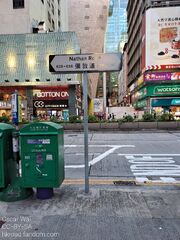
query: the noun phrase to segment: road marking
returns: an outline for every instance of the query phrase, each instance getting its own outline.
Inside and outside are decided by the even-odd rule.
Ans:
[[[111,147],[111,149],[107,150],[107,151],[91,160],[88,165],[90,166],[88,167],[92,166],[106,157],[112,153],[116,150],[120,148],[129,147],[135,147],[135,145],[89,145],[89,147]],[[66,170],[68,168],[83,168],[86,166],[83,164],[79,165],[65,165]],[[84,148],[84,145],[64,145],[69,147],[71,146],[75,146],[79,147],[83,146]]]
[[[148,157],[155,156],[180,156],[180,154],[150,154],[152,153],[144,154],[121,154],[121,153],[117,155],[122,156],[150,156]]]
[[[136,178],[137,182],[136,181],[136,185],[142,185],[147,186],[145,185],[150,185],[155,186],[153,185],[164,186],[162,185],[168,186],[166,185],[173,186],[180,186],[180,182],[178,181],[152,181],[147,178]],[[89,179],[90,186],[91,185],[111,185],[118,181],[117,179]],[[66,179],[63,181],[63,185],[84,185],[84,179]],[[122,180],[122,179],[119,181],[127,183],[129,182],[133,182],[135,181],[134,179]],[[145,181],[142,180],[144,179]]]
[[[155,154],[149,155],[151,154],[146,155],[142,154],[129,154],[124,156],[128,160],[128,162],[133,164],[130,166],[131,172],[132,170],[133,175],[138,176],[169,176],[167,177],[174,176],[179,177],[180,175],[180,165],[174,164],[175,162],[172,157],[164,157],[165,155],[161,155],[162,157],[157,157],[157,155]],[[176,154],[168,154],[168,156],[176,156],[178,155]],[[179,157],[180,155],[180,154],[178,154]],[[140,181],[142,181],[141,178]]]
[[[160,177],[160,179],[164,182],[168,182],[166,183],[171,182],[175,182],[177,181],[173,178],[169,177]]]
[[[96,148],[101,147],[135,147],[135,145],[88,145],[88,147],[98,147]],[[64,147],[70,147],[68,148],[72,147],[74,148],[77,147],[84,147],[84,145],[64,145]]]
[[[144,177],[136,177],[136,181],[140,183],[148,182],[150,180],[148,178]]]

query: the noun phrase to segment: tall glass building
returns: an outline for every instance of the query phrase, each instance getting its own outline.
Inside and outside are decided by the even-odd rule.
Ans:
[[[105,40],[105,44],[104,49],[106,53],[124,52],[123,51],[124,44],[127,42],[127,15],[126,11],[128,0],[110,0],[109,4],[110,14],[108,18],[107,25]],[[107,73],[106,77],[107,81],[107,98],[108,100],[107,105],[110,106],[117,106],[118,102],[118,72],[114,72],[112,73]]]
[[[125,42],[127,42],[127,18],[126,9],[128,0],[111,0],[110,2],[110,6],[113,7],[112,15],[108,18],[106,34],[105,43],[105,52],[117,52],[123,48]]]

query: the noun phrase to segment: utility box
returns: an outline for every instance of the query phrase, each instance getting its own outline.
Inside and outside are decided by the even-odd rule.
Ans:
[[[13,158],[12,136],[13,131],[15,131],[15,128],[11,125],[4,123],[0,123],[0,188],[5,188],[9,183],[10,185],[11,180],[16,177],[16,162]]]
[[[22,170],[22,186],[27,188],[31,187],[44,188],[51,188],[60,186],[64,179],[64,134],[63,127],[58,124],[50,122],[41,122],[29,124],[20,130],[20,155]]]

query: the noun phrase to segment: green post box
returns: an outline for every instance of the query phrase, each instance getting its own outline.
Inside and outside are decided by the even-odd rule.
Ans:
[[[41,122],[29,124],[20,130],[20,154],[22,169],[22,187],[48,188],[59,187],[64,179],[64,134],[63,127],[58,124],[50,122]]]
[[[5,123],[0,123],[0,188],[5,188],[16,176],[16,162],[13,158],[12,138],[12,134],[15,129],[13,126]]]

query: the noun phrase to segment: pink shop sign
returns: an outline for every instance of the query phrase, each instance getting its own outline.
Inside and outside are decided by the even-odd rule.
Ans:
[[[157,73],[145,73],[144,76],[144,81],[165,81],[176,80],[180,80],[180,72],[168,73],[170,72],[161,72]]]

